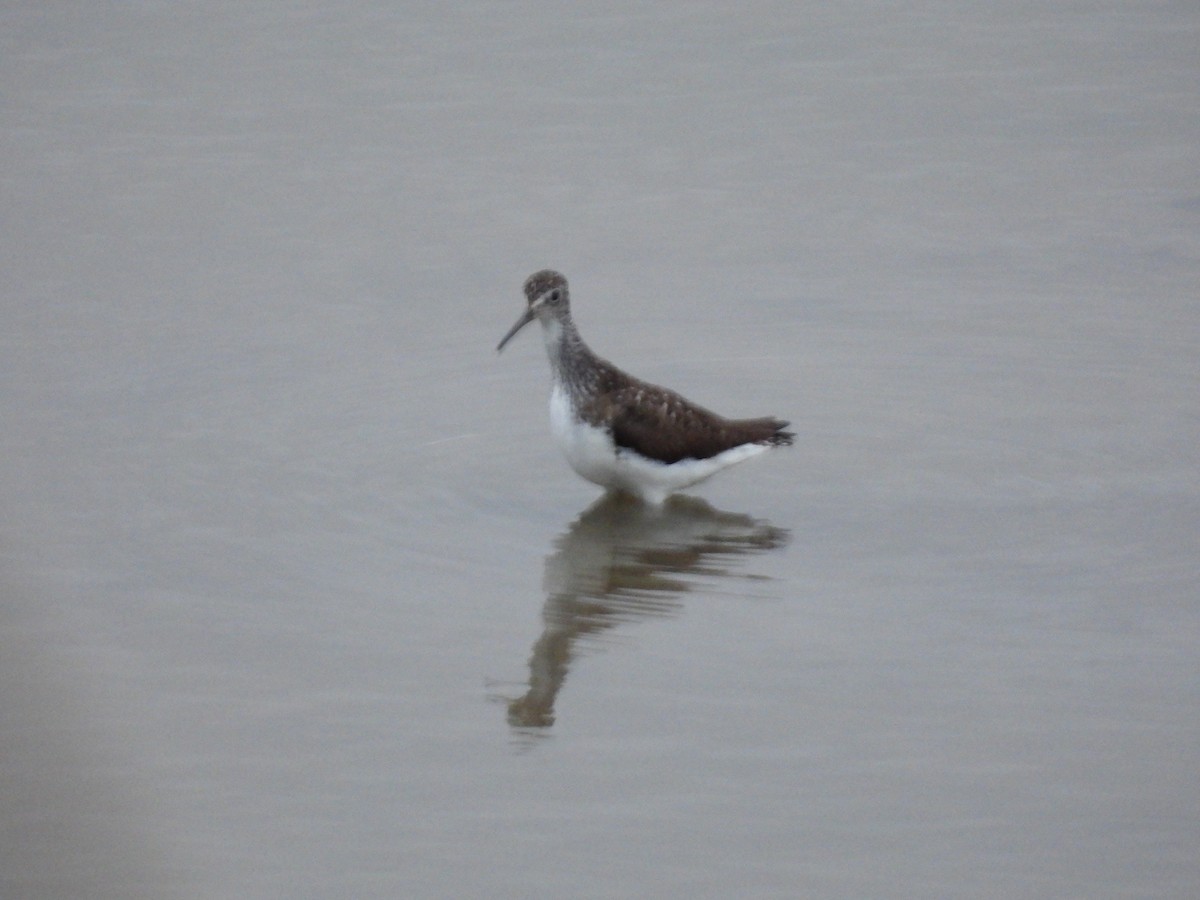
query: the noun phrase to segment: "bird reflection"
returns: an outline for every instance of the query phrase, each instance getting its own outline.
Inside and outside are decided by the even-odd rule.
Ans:
[[[789,532],[745,515],[720,511],[698,498],[673,496],[660,508],[650,507],[622,495],[607,495],[586,510],[556,542],[556,550],[546,561],[544,587],[547,597],[543,610],[544,631],[531,649],[529,691],[508,703],[508,723],[517,728],[546,728],[555,721],[554,705],[581,637],[594,641],[599,634],[629,620],[673,615],[680,606],[680,596],[692,590],[701,578],[719,579],[740,577],[729,568],[740,557],[784,546]]]

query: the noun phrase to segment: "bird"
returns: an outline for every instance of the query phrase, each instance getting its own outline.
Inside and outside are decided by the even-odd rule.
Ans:
[[[584,342],[572,318],[568,280],[556,270],[544,269],[531,274],[524,283],[525,310],[497,346],[498,354],[518,332],[535,320],[540,322],[553,380],[549,406],[552,433],[559,448],[577,474],[611,492],[631,495],[651,505],[661,505],[670,494],[702,482],[722,470],[775,447],[792,445],[794,433],[785,430],[790,423],[771,417],[728,419],[701,407],[672,390],[636,378],[595,354]]]

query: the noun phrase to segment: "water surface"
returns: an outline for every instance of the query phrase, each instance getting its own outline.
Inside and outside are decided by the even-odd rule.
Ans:
[[[982,7],[760,4],[736,9],[466,4],[421,11],[353,2],[266,9],[150,3],[9,8],[2,13],[4,259],[0,457],[4,806],[0,835],[0,895],[27,897],[1185,897],[1199,880],[1200,665],[1200,359],[1200,95],[1196,95],[1198,14],[1188,4]],[[797,444],[728,472],[657,514],[599,499],[556,455],[546,425],[547,370],[534,333],[492,351],[520,308],[523,277],[547,265],[568,273],[580,328],[598,353],[725,413],[790,418]]]

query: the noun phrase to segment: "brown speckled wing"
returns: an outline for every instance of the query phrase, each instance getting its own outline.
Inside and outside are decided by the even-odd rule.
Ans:
[[[729,420],[692,403],[673,391],[636,380],[617,372],[609,372],[623,383],[610,385],[610,390],[600,393],[584,412],[589,421],[609,424],[615,445],[666,464],[686,459],[707,459],[734,447],[749,443],[784,445],[792,443],[793,434],[783,431],[788,423],[769,417],[739,420]]]

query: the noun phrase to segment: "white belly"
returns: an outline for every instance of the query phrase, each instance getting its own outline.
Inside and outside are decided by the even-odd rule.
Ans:
[[[603,487],[637,495],[650,502],[659,503],[669,494],[707,479],[718,471],[762,453],[767,447],[759,444],[747,444],[732,448],[708,459],[698,460],[683,460],[669,465],[650,460],[630,451],[618,451],[608,432],[574,419],[567,393],[556,384],[550,397],[550,420],[555,441],[571,466],[580,476]]]

